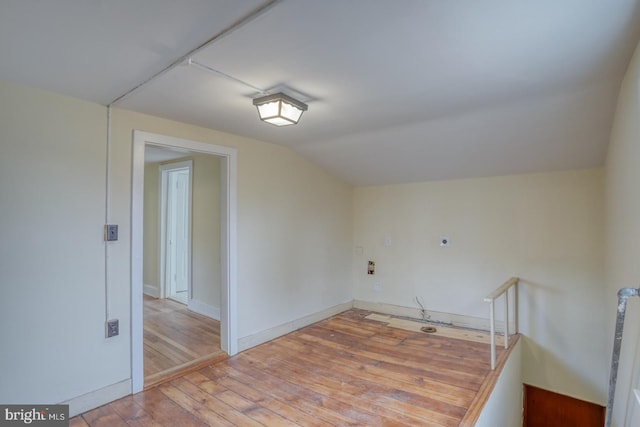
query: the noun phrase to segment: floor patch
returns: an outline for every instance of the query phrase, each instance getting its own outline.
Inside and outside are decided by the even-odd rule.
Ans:
[[[449,338],[458,339],[474,342],[490,344],[490,334],[486,331],[477,330],[448,326],[437,325],[434,332],[429,332],[430,335],[440,336]],[[422,332],[422,328],[425,327],[425,323],[423,322],[404,319],[382,314],[372,313],[365,317],[365,319],[381,322],[387,324],[388,326],[409,331]],[[501,335],[496,335],[495,339],[497,347],[504,345],[504,337]]]

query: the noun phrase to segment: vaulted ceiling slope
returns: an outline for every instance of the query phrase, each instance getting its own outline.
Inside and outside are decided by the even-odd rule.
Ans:
[[[374,185],[585,168],[603,165],[620,81],[640,36],[640,0],[548,0],[526,1],[500,0],[287,0],[275,1],[253,0],[1,0],[0,5],[0,78],[108,105],[171,64],[178,64],[117,102],[116,106],[288,146],[354,185]],[[310,106],[298,126],[278,128],[259,121],[251,98],[282,87]],[[190,65],[186,54],[214,37],[214,42],[189,57],[201,67]]]

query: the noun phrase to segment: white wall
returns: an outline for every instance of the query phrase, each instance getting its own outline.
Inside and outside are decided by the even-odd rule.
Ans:
[[[640,108],[640,48],[637,48],[621,87],[606,163],[606,225],[606,297],[602,308],[606,311],[608,339],[604,343],[610,359],[613,343],[613,335],[617,301],[616,294],[618,289],[624,287],[640,287]],[[640,388],[640,299],[634,298],[629,300],[622,346],[613,418],[613,426],[640,426],[640,405],[634,401],[632,388]]]
[[[488,318],[488,308],[482,299],[511,276],[522,277],[520,289],[520,329],[523,334],[523,379],[527,383],[583,399],[603,403],[606,399],[606,355],[603,349],[604,335],[602,302],[603,292],[603,173],[601,169],[388,186],[356,188],[354,208],[354,246],[363,248],[363,255],[355,254],[356,299],[416,308],[415,295],[423,299],[427,310]],[[366,275],[366,264],[369,259],[376,261],[376,275]],[[445,248],[438,246],[442,235],[450,238],[450,246]],[[382,284],[382,292],[374,292],[374,283]],[[390,246],[385,246],[385,239],[390,240]]]
[[[493,390],[489,396],[474,427],[521,427],[523,419],[523,391],[522,368],[522,340],[519,340],[513,349],[501,372]]]
[[[104,339],[105,281],[105,244],[102,240],[105,206],[105,184],[107,112],[104,107],[47,92],[0,82],[0,231],[2,238],[0,265],[0,317],[7,327],[0,331],[0,401],[4,403],[54,403],[69,400],[131,379],[130,319],[130,245],[132,133],[135,129],[238,148],[238,302],[240,338],[351,300],[352,188],[305,160],[287,148],[180,123],[115,109],[113,116],[109,221],[119,225],[120,240],[108,245],[108,273],[111,317],[120,319],[120,336]]]
[[[0,403],[57,403],[112,384],[129,377],[129,339],[124,336],[105,340],[105,244],[102,239],[105,214],[105,150],[107,114],[104,107],[70,98],[0,82],[0,237],[0,318],[4,326],[0,330]]]

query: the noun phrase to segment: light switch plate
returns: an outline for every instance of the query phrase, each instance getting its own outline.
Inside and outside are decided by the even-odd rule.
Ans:
[[[107,241],[117,241],[118,239],[118,225],[110,224],[106,224],[104,230],[104,240]]]
[[[112,319],[114,320],[109,320],[107,323],[107,338],[113,337],[119,335],[119,323],[118,319]]]

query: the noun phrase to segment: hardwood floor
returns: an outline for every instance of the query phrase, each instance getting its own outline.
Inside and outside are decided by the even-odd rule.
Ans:
[[[220,326],[219,322],[188,310],[186,306],[170,299],[157,299],[144,295],[144,364],[145,386],[150,386],[195,365],[207,364],[227,355],[220,350]]]
[[[126,397],[72,419],[71,426],[352,426],[472,426],[493,386],[499,371],[489,371],[489,345],[389,327],[378,321],[363,319],[370,312],[351,310],[320,322],[135,395]],[[504,364],[508,352],[498,348],[499,368]]]

